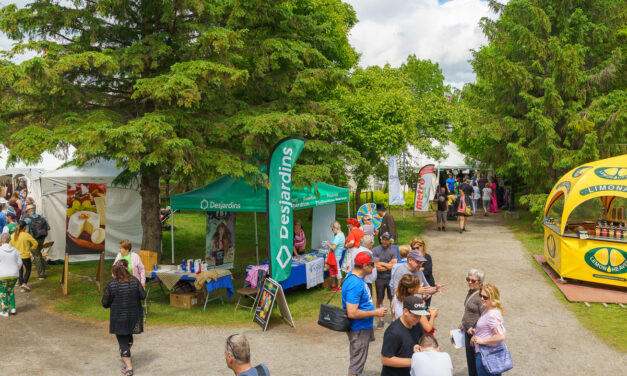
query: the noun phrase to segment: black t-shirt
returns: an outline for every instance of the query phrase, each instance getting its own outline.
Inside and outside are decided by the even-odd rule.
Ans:
[[[438,211],[446,211],[447,201],[447,199],[445,195],[441,195],[437,200],[437,207]]]
[[[473,189],[471,185],[464,183],[463,183],[460,188],[461,189],[465,192],[467,197],[472,197]]]
[[[422,326],[419,322],[413,328],[407,329],[403,324],[400,319],[397,319],[385,330],[381,354],[386,357],[390,358],[392,357],[411,358],[413,354],[413,350],[414,346],[424,334]],[[410,376],[411,367],[403,368],[399,368],[382,366],[381,376]]]

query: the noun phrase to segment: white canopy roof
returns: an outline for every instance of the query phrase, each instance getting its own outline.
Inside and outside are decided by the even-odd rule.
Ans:
[[[19,162],[6,169],[9,152],[7,148],[0,144],[0,170],[4,171],[7,170],[28,170],[33,169],[42,170],[55,170],[68,161],[75,150],[73,147],[70,147],[67,154],[68,159],[58,158],[53,154],[46,152],[43,153],[39,162],[34,164],[26,164],[22,162]],[[33,178],[37,178],[34,175]]]
[[[455,144],[450,142],[444,146],[444,151],[447,156],[439,160],[430,157],[423,154],[411,145],[408,146],[408,156],[407,160],[410,165],[416,167],[421,167],[430,164],[434,164],[437,169],[476,169],[477,166],[466,161],[467,157],[461,153]],[[433,142],[438,145],[440,143]]]

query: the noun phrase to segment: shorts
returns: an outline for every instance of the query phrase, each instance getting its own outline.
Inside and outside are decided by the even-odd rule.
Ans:
[[[391,293],[390,283],[390,279],[378,279],[375,281],[376,293],[376,297],[377,301],[382,301],[384,300],[386,291],[387,291],[387,296],[390,301],[393,297]]]
[[[370,340],[373,335],[373,329],[361,329],[363,330],[353,331],[351,330],[347,332],[349,343],[349,350],[350,358],[348,374],[360,375],[363,371],[367,358]]]
[[[438,223],[446,223],[447,219],[447,212],[438,210],[436,214],[437,222]]]
[[[467,215],[463,212],[457,212],[457,216],[460,217],[468,217],[468,215]]]

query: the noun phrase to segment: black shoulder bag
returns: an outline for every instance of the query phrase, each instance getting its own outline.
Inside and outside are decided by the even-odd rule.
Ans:
[[[329,304],[337,292],[337,290],[325,304],[321,304],[318,321],[319,325],[324,327],[335,331],[346,332],[350,331],[350,320],[347,314],[346,309]],[[363,290],[362,295],[363,297]]]

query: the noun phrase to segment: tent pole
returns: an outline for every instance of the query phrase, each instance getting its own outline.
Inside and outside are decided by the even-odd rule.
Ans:
[[[254,212],[254,219],[255,235],[255,239],[256,257],[256,265],[260,265],[259,258],[258,238],[257,223],[257,219],[256,212]]]
[[[351,219],[350,214],[350,189],[349,191],[349,195],[348,197],[349,201],[347,203],[347,218]]]
[[[171,255],[172,265],[175,265],[174,254],[174,211],[172,211],[171,216]]]

